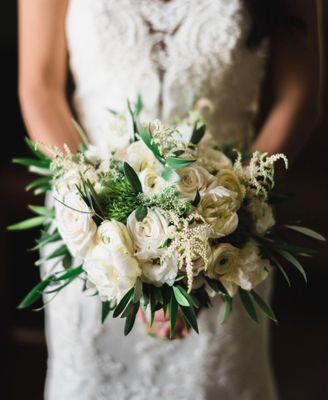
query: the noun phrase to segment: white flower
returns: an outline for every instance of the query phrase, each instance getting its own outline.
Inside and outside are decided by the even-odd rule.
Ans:
[[[98,243],[87,255],[83,268],[87,273],[87,277],[89,281],[96,286],[102,301],[109,301],[113,300],[120,301],[123,296],[135,285],[137,278],[142,274],[137,260],[133,255],[133,250],[132,241],[126,227],[122,223],[115,221],[106,221],[98,228]]]
[[[71,192],[65,195],[62,199],[63,204],[58,201],[55,202],[56,216],[56,222],[58,230],[73,257],[84,258],[89,249],[93,244],[97,228],[95,222],[93,221],[91,211],[77,193]]]
[[[272,207],[267,204],[266,202],[261,200],[254,196],[250,200],[247,209],[251,214],[255,224],[255,230],[257,234],[262,235],[268,230],[275,225],[275,221],[273,213]]]
[[[222,169],[232,169],[232,163],[230,159],[226,156],[225,156],[223,152],[214,149],[206,144],[201,143],[198,149],[197,158],[197,163],[201,165],[212,173],[216,173]]]
[[[159,161],[155,157],[150,149],[145,145],[143,141],[140,140],[132,143],[126,148],[119,152],[115,153],[115,158],[119,160],[126,161],[137,173],[147,168],[151,169],[155,171],[159,171],[164,168]]]
[[[157,258],[163,253],[163,249],[160,248],[164,243],[166,239],[170,236],[171,229],[168,221],[163,215],[161,211],[158,207],[148,208],[147,216],[141,221],[136,220],[136,211],[130,214],[127,221],[127,227],[133,239],[137,251],[136,256],[142,260],[148,260],[153,258]]]
[[[224,168],[219,171],[217,178],[218,178],[218,183],[219,185],[224,187],[229,190],[236,193],[239,205],[241,205],[245,195],[245,188],[240,182],[238,177],[235,172],[231,169]]]
[[[184,168],[177,171],[181,179],[177,187],[181,194],[182,198],[192,201],[195,197],[198,190],[202,194],[208,189],[216,184],[216,178],[212,175],[204,168],[200,166],[194,164]]]
[[[219,238],[230,234],[238,227],[238,216],[236,212],[238,204],[236,200],[236,194],[221,186],[218,186],[205,193],[201,198],[199,209],[206,222],[211,226],[213,230],[212,237]]]
[[[84,154],[87,160],[93,164],[94,165],[96,165],[99,164],[102,160],[101,156],[102,158],[101,152],[99,148],[99,146],[91,145],[90,144],[84,153]]]
[[[102,121],[98,128],[97,133],[98,136],[101,140],[99,148],[101,152],[101,159],[108,160],[112,152],[121,149],[125,148],[129,145],[131,137],[132,128],[131,123],[131,119],[124,114],[118,114],[114,115],[108,112],[105,117]]]
[[[157,194],[163,190],[167,185],[166,181],[157,173],[153,169],[147,168],[140,173],[139,174],[139,178],[142,185],[143,193],[147,194],[145,195],[150,195]]]
[[[230,295],[234,295],[238,286],[245,290],[251,290],[254,288],[267,278],[270,265],[268,260],[261,258],[259,248],[255,241],[251,240],[244,246],[244,248],[240,250],[239,257],[236,268],[232,271],[224,275],[221,281],[228,291]]]
[[[156,286],[161,286],[165,283],[172,286],[176,278],[178,271],[178,266],[177,257],[172,256],[170,257],[166,257],[162,260],[156,259],[158,260],[151,260],[146,262],[142,264],[141,268],[142,268],[143,277],[144,281],[155,285]]]
[[[206,271],[206,275],[212,279],[220,280],[222,276],[225,276],[226,274],[230,274],[234,272],[239,255],[239,249],[235,247],[228,243],[223,243],[218,246],[212,250],[211,259],[208,267]]]

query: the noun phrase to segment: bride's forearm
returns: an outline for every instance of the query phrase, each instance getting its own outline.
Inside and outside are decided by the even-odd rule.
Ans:
[[[48,146],[56,146],[62,149],[65,143],[75,153],[81,141],[73,125],[71,112],[64,93],[58,90],[53,90],[41,87],[41,88],[30,89],[21,91],[20,96],[21,107],[28,132],[33,141],[42,143]],[[43,150],[49,153],[45,145]]]
[[[259,134],[253,143],[252,148],[253,151],[257,150],[271,154],[284,152],[291,160],[295,158],[312,132],[318,117],[319,113],[316,103],[308,104],[301,102],[297,102],[289,101],[281,101],[274,106],[268,116]]]

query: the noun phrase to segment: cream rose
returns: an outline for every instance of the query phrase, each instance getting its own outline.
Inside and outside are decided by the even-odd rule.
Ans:
[[[139,178],[142,186],[143,192],[147,195],[157,194],[163,190],[167,185],[166,181],[158,174],[153,170],[149,168],[146,168],[139,174]]]
[[[197,157],[198,155],[197,163],[201,165],[213,173],[216,173],[222,169],[232,169],[232,164],[231,160],[220,151],[201,143],[199,147]]]
[[[238,227],[238,216],[236,212],[238,204],[236,200],[236,194],[221,186],[219,186],[206,192],[201,198],[199,209],[206,222],[212,227],[212,237],[219,238],[230,234]]]
[[[255,230],[257,234],[262,235],[268,230],[275,225],[275,221],[273,213],[272,207],[265,202],[261,200],[254,196],[250,200],[247,207],[248,210],[251,214],[254,221],[255,226]]]
[[[225,168],[219,170],[218,176],[218,181],[219,185],[224,187],[231,191],[236,193],[237,195],[237,199],[240,206],[245,196],[245,188],[240,182],[236,174],[233,170]]]
[[[192,164],[188,167],[178,170],[177,171],[181,179],[177,187],[181,194],[184,199],[192,201],[195,197],[198,190],[201,194],[203,193],[212,186],[216,185],[216,178],[207,171],[207,170],[200,166]]]
[[[136,250],[136,255],[139,260],[148,260],[160,257],[164,250],[160,248],[162,246],[166,239],[170,237],[171,231],[168,220],[163,215],[161,211],[157,206],[153,208],[148,208],[147,216],[141,221],[136,220],[136,212],[131,213],[127,221],[127,226],[131,236],[133,239]]]
[[[269,261],[261,258],[259,248],[255,241],[251,240],[240,251],[238,261],[235,269],[223,276],[222,282],[232,296],[236,291],[238,286],[245,290],[251,290],[267,278],[270,265]]]
[[[95,236],[97,229],[97,227],[92,217],[91,211],[77,193],[73,192],[68,193],[61,199],[62,203],[57,200],[55,204],[56,216],[56,223],[58,230],[73,257],[84,258],[90,248],[94,243]]]
[[[239,255],[239,249],[235,247],[228,243],[223,243],[216,247],[217,248],[212,249],[212,253],[210,262],[208,267],[205,273],[209,278],[219,280],[226,274],[231,274],[235,269]]]
[[[170,286],[172,286],[176,278],[178,271],[178,266],[177,257],[172,256],[170,257],[166,257],[162,260],[151,260],[146,262],[142,264],[141,269],[142,267],[142,275],[145,282],[151,283],[159,287],[166,283]]]
[[[115,153],[115,158],[119,160],[126,161],[137,173],[142,171],[147,168],[157,172],[162,171],[163,167],[159,161],[155,157],[149,148],[144,144],[142,140],[131,143],[128,147],[121,151]]]

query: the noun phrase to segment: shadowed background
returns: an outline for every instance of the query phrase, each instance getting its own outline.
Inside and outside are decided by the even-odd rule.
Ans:
[[[15,308],[28,289],[38,282],[38,269],[33,265],[37,255],[26,250],[33,247],[35,232],[13,234],[5,231],[7,225],[27,217],[26,204],[37,203],[32,194],[24,192],[24,187],[31,177],[21,168],[10,164],[11,158],[27,154],[23,139],[26,134],[21,117],[17,97],[17,44],[16,3],[13,1],[2,4],[0,45],[1,57],[1,94],[2,101],[1,112],[0,195],[0,298],[1,302],[0,321],[0,345],[1,365],[4,369],[4,373],[0,375],[3,380],[1,387],[2,398],[6,400],[23,398],[39,400],[43,398],[43,384],[46,367],[46,349],[43,328],[43,314],[29,311],[19,311]],[[281,399],[316,400],[328,400],[328,320],[326,290],[328,279],[328,255],[327,246],[318,244],[316,248],[321,252],[313,259],[304,261],[310,283],[306,287],[299,274],[290,267],[288,271],[294,286],[291,291],[281,276],[276,273],[273,306],[279,318],[279,326],[272,326],[272,356]],[[325,84],[324,93],[323,115],[315,133],[298,159],[281,183],[281,190],[294,194],[287,204],[278,205],[278,215],[282,220],[297,220],[301,218],[305,225],[313,228],[328,236],[328,214],[327,210],[328,184],[327,174],[328,170],[328,91]],[[324,16],[326,37],[328,33],[328,5],[325,4]],[[42,197],[38,201],[42,203]]]

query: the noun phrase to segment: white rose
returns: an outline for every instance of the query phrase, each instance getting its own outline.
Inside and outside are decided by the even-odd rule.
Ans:
[[[107,301],[116,300],[118,303],[122,298],[135,284],[137,279],[141,273],[137,260],[131,254],[127,248],[121,247],[114,249],[110,242],[108,243],[100,243],[93,248],[88,254],[83,267],[87,274],[88,281],[95,285],[102,301]]]
[[[236,200],[236,194],[221,186],[219,186],[206,192],[201,198],[199,209],[206,222],[213,228],[212,237],[219,238],[230,234],[238,227],[238,216],[236,212],[238,204]]]
[[[147,216],[141,222],[136,219],[135,211],[128,216],[127,225],[128,229],[133,239],[137,251],[136,256],[142,260],[148,260],[153,258],[157,258],[163,253],[163,249],[160,248],[168,237],[170,236],[171,229],[168,220],[164,217],[159,208],[156,207],[152,208],[148,208]]]
[[[203,193],[212,186],[216,184],[216,178],[207,171],[207,170],[200,166],[194,164],[184,168],[177,170],[181,180],[180,181],[177,186],[178,190],[180,191],[183,198],[192,201],[195,197],[198,190],[201,194]]]
[[[220,151],[201,143],[198,149],[197,158],[197,163],[201,165],[213,173],[216,173],[222,169],[232,169],[232,164],[231,160]]]
[[[147,168],[151,169],[155,171],[159,171],[163,169],[163,167],[159,161],[155,157],[150,149],[145,145],[143,141],[140,140],[132,143],[125,149],[116,153],[115,154],[115,158],[122,161],[126,161],[137,173]]]
[[[262,235],[268,230],[275,225],[275,221],[273,213],[272,207],[263,201],[262,201],[255,196],[251,198],[247,207],[248,210],[251,214],[255,224],[255,230],[257,234]]]
[[[139,175],[139,179],[141,183],[143,191],[146,195],[158,194],[160,192],[164,189],[167,185],[166,181],[158,174],[153,170],[149,168],[145,168]]]
[[[93,244],[95,237],[97,227],[92,217],[91,211],[77,193],[71,192],[65,195],[62,199],[63,204],[58,201],[55,202],[56,216],[56,222],[58,230],[70,252],[73,256],[83,258],[87,253],[89,249]]]
[[[98,234],[98,239],[103,243],[108,244],[108,245],[112,251],[116,251],[122,248],[126,249],[129,254],[133,254],[134,251],[132,238],[131,237],[126,226],[122,223],[115,220],[105,221],[99,226],[97,234]]]
[[[104,160],[108,160],[110,156],[111,152],[125,148],[129,145],[131,137],[132,127],[131,122],[131,118],[124,114],[119,114],[113,115],[112,113],[108,112],[96,131],[99,138],[99,149],[101,153],[101,158]]]
[[[245,290],[251,290],[267,278],[270,265],[269,261],[261,258],[259,248],[255,241],[251,240],[240,250],[239,257],[236,268],[229,273],[225,274],[221,280],[227,289],[231,287],[235,293],[237,286],[238,286]]]
[[[208,267],[206,271],[206,275],[212,279],[220,280],[223,275],[230,274],[235,270],[236,265],[239,255],[239,249],[235,247],[228,243],[223,243],[216,247],[217,248],[212,249],[212,253],[210,262]]]
[[[141,265],[142,270],[143,278],[146,282],[151,283],[159,287],[166,283],[171,286],[172,286],[176,278],[178,271],[178,265],[177,258],[173,256],[169,257],[166,257],[162,260],[151,260],[144,263]]]

